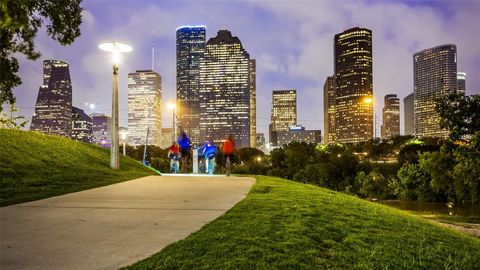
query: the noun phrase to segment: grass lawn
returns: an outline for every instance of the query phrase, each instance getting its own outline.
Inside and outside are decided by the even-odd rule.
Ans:
[[[185,239],[169,246],[156,254],[125,269],[322,269],[480,269],[480,240],[452,230],[438,226],[406,212],[314,186],[271,177],[257,176],[257,181],[247,197],[221,217],[211,222]]]
[[[2,206],[40,199],[106,185],[154,174],[155,172],[143,166],[132,158],[121,156],[121,170],[113,170],[109,168],[109,149],[100,148],[94,145],[77,142],[69,139],[56,136],[48,136],[40,133],[5,129],[0,129],[0,205]]]

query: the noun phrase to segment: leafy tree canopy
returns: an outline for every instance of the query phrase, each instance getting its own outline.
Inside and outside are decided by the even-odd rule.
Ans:
[[[480,130],[480,95],[463,96],[457,93],[453,93],[439,100],[437,104],[436,108],[440,115],[440,126],[450,131],[449,137],[453,140],[458,140],[465,136],[471,136]]]
[[[15,104],[15,98],[13,94],[13,88],[21,84],[21,80],[17,74],[19,70],[18,60],[13,55],[16,53],[24,54],[28,59],[34,60],[41,56],[39,52],[35,50],[34,40],[39,29],[42,25],[45,19],[48,21],[46,28],[47,34],[54,40],[63,45],[71,44],[80,34],[80,26],[82,19],[80,4],[82,0],[2,0],[0,3],[0,93],[0,113],[2,110],[2,105],[6,103],[11,104]]]

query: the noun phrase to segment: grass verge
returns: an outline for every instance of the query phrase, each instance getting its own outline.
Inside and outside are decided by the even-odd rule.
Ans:
[[[314,186],[271,177],[257,176],[257,180],[247,197],[222,216],[208,224],[185,239],[168,246],[160,252],[125,269],[477,269],[480,264],[480,241],[470,236],[435,225],[428,221],[400,210],[369,202],[350,196]]]
[[[128,157],[121,156],[121,170],[113,170],[109,168],[109,150],[94,145],[77,142],[69,139],[56,136],[50,136],[34,132],[4,129],[0,129],[0,188],[0,205],[2,206],[40,199],[106,185],[154,174],[155,172],[146,168],[136,161]]]

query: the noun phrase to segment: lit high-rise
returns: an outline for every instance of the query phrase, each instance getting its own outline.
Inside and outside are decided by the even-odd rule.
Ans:
[[[448,137],[448,131],[440,128],[440,118],[438,113],[435,108],[437,100],[453,92],[457,89],[457,77],[456,46],[448,44],[431,48],[415,53],[413,57],[414,75],[414,135],[421,137]]]
[[[75,140],[87,143],[91,143],[93,138],[93,134],[92,125],[93,125],[92,118],[89,116],[82,110],[76,107],[72,106],[72,123],[71,138]]]
[[[206,45],[204,57],[200,62],[200,85],[199,92],[200,114],[200,137],[203,139],[209,139],[218,143],[228,135],[231,134],[238,148],[250,146],[250,80],[251,76],[250,67],[250,57],[247,51],[243,47],[238,37],[232,35],[231,31],[225,30],[220,30],[216,37],[210,38]]]
[[[372,32],[368,29],[355,27],[338,34],[334,36],[335,106],[335,141],[341,143],[353,143],[365,141],[373,138],[373,82],[372,59]]]
[[[404,134],[407,135],[413,135],[414,131],[414,95],[415,94],[411,93],[403,99],[404,103]]]
[[[289,131],[290,126],[295,126],[297,123],[297,97],[296,90],[290,89],[292,90],[274,90],[272,93],[272,109],[271,113],[270,134],[270,143],[274,146],[278,146],[277,137],[278,132],[285,131]]]
[[[381,139],[387,139],[395,136],[400,135],[400,103],[399,99],[396,94],[389,94],[384,97],[384,106],[382,110]]]
[[[249,81],[250,85],[250,117],[249,115],[250,121],[250,147],[255,148],[256,146],[256,112],[256,60],[254,59],[250,59],[250,77]]]
[[[72,124],[72,86],[69,71],[69,64],[63,61],[57,60],[45,60],[43,63],[43,84],[39,89],[38,95],[35,107],[35,112],[32,117],[31,130],[39,131],[44,133],[70,137]]]
[[[465,95],[466,89],[466,73],[464,72],[457,72],[457,90],[459,94],[464,95]]]
[[[199,143],[200,137],[199,121],[200,113],[199,94],[200,84],[200,59],[204,56],[206,41],[206,26],[183,26],[176,29],[176,80],[177,112],[177,122],[179,130],[184,130],[190,138],[193,143]]]
[[[332,76],[328,76],[324,84],[323,92],[324,106],[324,143],[327,144],[335,143],[335,78]]]
[[[148,144],[151,145],[161,146],[161,78],[159,74],[152,70],[138,70],[135,72],[128,74],[128,143],[133,146],[144,145],[147,132],[147,126],[149,129]]]

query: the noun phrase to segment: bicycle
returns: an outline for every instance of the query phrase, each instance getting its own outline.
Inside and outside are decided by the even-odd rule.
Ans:
[[[226,171],[227,176],[230,176],[231,172],[231,166],[232,168],[231,164],[232,166],[231,161],[231,157],[232,156],[228,155],[227,154],[226,159],[225,165]]]

